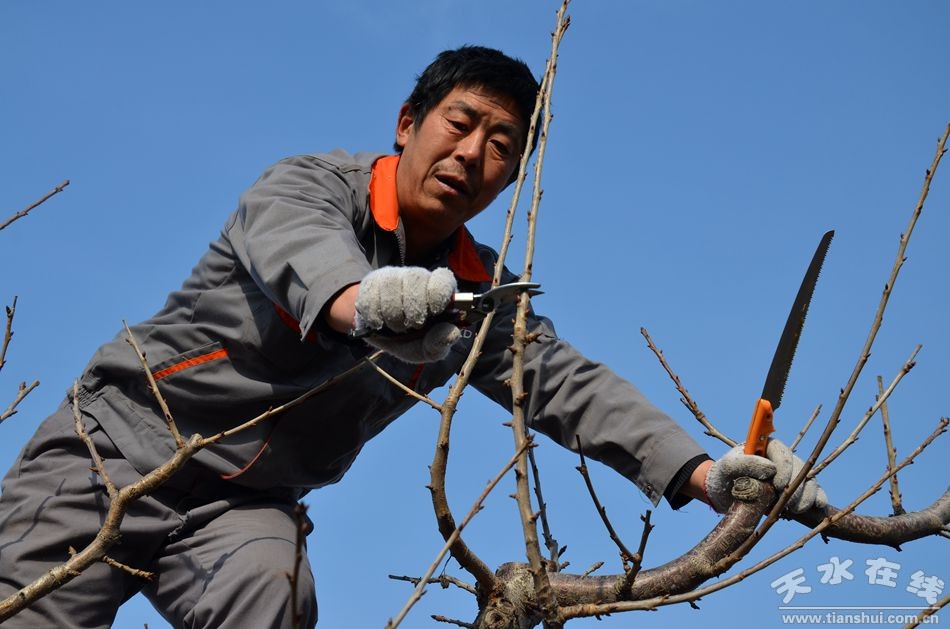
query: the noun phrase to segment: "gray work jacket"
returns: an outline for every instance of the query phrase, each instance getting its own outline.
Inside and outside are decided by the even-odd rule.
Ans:
[[[371,203],[369,188],[377,155],[335,153],[290,157],[269,168],[241,198],[239,206],[181,288],[171,294],[157,315],[131,328],[183,434],[211,435],[288,401],[356,365],[371,351],[368,346],[328,330],[319,313],[336,293],[378,267],[404,264],[402,224],[380,226]],[[541,334],[528,348],[526,368],[527,414],[532,427],[570,449],[579,434],[588,455],[607,464],[634,482],[656,504],[680,468],[704,451],[666,415],[658,410],[632,385],[602,365],[587,359],[557,336],[550,320],[532,314],[529,325]],[[364,368],[297,407],[197,454],[196,460],[219,474],[253,488],[314,488],[340,480],[365,443],[416,402],[370,368]],[[157,404],[148,391],[142,366],[122,334],[96,352],[81,378],[80,401],[139,472],[146,473],[171,457],[175,447]],[[470,383],[507,409],[511,407],[510,389],[503,384],[510,374],[511,315],[499,313]],[[463,228],[428,265],[454,268],[462,290],[484,291],[497,253],[473,241]],[[459,370],[473,342],[467,333],[442,361],[413,366],[387,356],[378,363],[395,377],[424,393],[440,386]]]

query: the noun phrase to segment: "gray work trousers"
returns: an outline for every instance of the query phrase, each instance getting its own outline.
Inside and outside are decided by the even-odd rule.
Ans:
[[[95,564],[75,579],[5,622],[4,628],[109,628],[120,605],[140,590],[173,627],[267,628],[292,626],[291,593],[286,574],[292,570],[295,554],[294,498],[274,492],[255,492],[215,478],[193,464],[174,477],[165,488],[132,504],[121,525],[121,540],[107,553],[119,562],[157,574],[150,583],[103,563]],[[68,558],[68,548],[84,548],[97,534],[108,508],[108,496],[98,476],[92,471],[90,453],[74,432],[71,409],[65,404],[42,424],[4,480],[0,497],[0,600],[10,595]],[[92,418],[86,417],[86,425],[110,476],[119,488],[141,478]],[[317,610],[312,573],[304,554],[298,585],[298,600],[305,628],[316,625]]]

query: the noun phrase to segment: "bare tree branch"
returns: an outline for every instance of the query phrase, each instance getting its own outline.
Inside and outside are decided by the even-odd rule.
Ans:
[[[822,406],[820,403],[813,412],[795,439],[790,446],[790,449],[794,452],[813,423],[820,413]]]
[[[446,496],[445,486],[452,422],[459,401],[481,352],[494,319],[494,312],[490,312],[483,320],[473,340],[472,348],[442,404],[440,425],[435,451],[430,469],[430,490],[439,532],[446,540],[454,536],[451,554],[461,566],[473,576],[482,591],[493,597],[500,585],[492,570],[471,550],[460,536],[455,533],[457,526]],[[506,214],[505,228],[494,269],[492,284],[499,285],[505,269],[505,262],[510,244],[515,213],[526,176],[530,153],[526,148],[532,145],[550,75],[546,71],[542,78],[528,130],[510,204]]]
[[[130,344],[137,356],[143,368],[151,391],[162,411],[168,427],[176,443],[176,447],[180,448],[184,446],[184,441],[179,431],[169,408],[157,385],[156,381],[147,362],[144,354],[140,349],[127,323],[123,320],[123,325],[126,332],[126,341]]]
[[[559,558],[561,551],[558,543],[552,533],[547,515],[547,506],[543,496],[539,471],[534,454],[534,448],[528,448],[528,460],[532,475],[533,481],[539,512],[539,516],[542,527],[542,534],[544,542],[549,554],[548,562],[549,568],[553,571],[558,571],[559,567]]]
[[[7,409],[0,413],[0,423],[17,413],[16,407],[40,384],[37,379],[28,385],[24,382],[21,382],[18,388],[18,392],[15,398],[7,408]]]
[[[583,573],[581,575],[582,577],[586,577],[602,567],[605,563],[602,561],[598,561],[589,568]]]
[[[6,363],[6,354],[11,341],[14,334],[12,326],[15,314],[17,301],[17,297],[15,296],[11,305],[6,308],[6,324],[3,342],[0,348],[0,371]],[[24,381],[19,384],[17,394],[6,410],[0,413],[0,423],[17,413],[16,407],[39,385],[39,380],[34,380],[29,386]]]
[[[125,572],[137,578],[147,581],[153,581],[156,575],[151,572],[135,568],[119,562],[107,555],[102,557],[102,562],[114,568]]]
[[[441,412],[442,407],[428,396],[421,394],[403,383],[394,377],[381,367],[374,362],[369,362],[370,366],[376,370],[381,376],[411,397],[427,404],[437,411]]]
[[[896,459],[896,450],[893,443],[890,426],[889,410],[885,400],[880,406],[881,415],[889,470],[893,469]],[[901,495],[899,489],[897,474],[893,474],[890,479],[890,491],[893,513],[893,515],[900,515],[906,512],[901,503]],[[877,380],[879,393],[879,397],[883,397],[884,391],[882,376],[878,375]]]
[[[477,629],[476,625],[459,620],[450,618],[440,615],[432,615],[431,617],[438,622],[450,624],[469,629]]]
[[[541,616],[549,629],[560,629],[563,625],[563,620],[560,616],[555,596],[550,586],[547,567],[541,553],[537,533],[536,517],[532,509],[529,486],[526,454],[522,454],[515,467],[516,475],[516,497],[527,554]],[[559,44],[571,21],[565,15],[569,0],[564,0],[557,14],[556,26],[552,36],[552,47],[545,74],[547,78],[546,89],[542,90],[544,98],[544,115],[534,172],[532,201],[528,214],[528,228],[524,266],[520,281],[527,282],[531,281],[538,211],[542,195],[541,177],[550,123],[553,117],[551,113],[551,94],[557,66]],[[525,349],[533,340],[527,327],[527,317],[529,297],[526,292],[520,295],[516,310],[512,346],[512,371],[510,379],[512,398],[512,419],[511,426],[516,449],[522,449],[528,438],[524,404],[527,396],[524,384]]]
[[[12,327],[12,325],[15,314],[18,296],[14,296],[13,300],[11,305],[6,307],[6,324],[4,337],[2,345],[0,349],[0,369],[1,371],[6,363],[6,354],[14,333]]]
[[[443,589],[447,589],[451,584],[474,595],[478,595],[475,586],[448,575],[442,575],[436,577],[432,577],[426,580],[426,584],[437,584],[441,585]],[[414,585],[419,585],[423,579],[416,577],[412,577],[404,575],[388,575],[389,579],[408,582]]]
[[[69,180],[64,180],[61,184],[48,193],[42,198],[21,211],[17,212],[1,224],[0,225],[0,232],[15,221],[28,215],[30,211],[34,209],[55,195],[62,191],[65,187],[69,185]]]
[[[946,596],[933,605],[921,611],[913,622],[906,624],[904,629],[912,629],[925,621],[925,619],[935,614],[941,609],[945,607],[950,601],[950,592]]]
[[[583,478],[596,510],[607,530],[609,536],[619,550],[623,568],[625,573],[629,571],[628,563],[634,559],[634,554],[625,545],[616,532],[612,524],[607,516],[606,509],[600,501],[597,495],[588,471],[581,441],[579,436],[576,436],[577,446],[580,461],[580,465],[575,468],[581,474]]]
[[[942,418],[937,427],[914,451],[892,470],[887,471],[869,488],[844,509],[813,510],[798,521],[808,520],[813,528],[797,541],[745,570],[701,589],[693,589],[700,583],[727,570],[740,558],[737,553],[742,541],[750,535],[748,516],[757,508],[762,512],[762,492],[767,495],[765,505],[772,497],[772,487],[745,478],[740,489],[746,498],[757,495],[753,503],[740,498],[710,535],[685,555],[659,568],[642,572],[630,592],[625,593],[627,600],[603,602],[603,592],[610,576],[580,578],[562,573],[551,575],[553,585],[559,597],[565,619],[636,610],[652,610],[662,606],[696,600],[737,583],[797,550],[819,533],[859,542],[864,532],[850,529],[847,521],[854,509],[879,490],[890,476],[910,464],[929,445],[947,429],[948,419]],[[906,535],[911,539],[921,536],[924,529],[940,529],[935,521],[950,516],[950,490],[929,509],[896,518],[864,518],[881,522],[877,532],[885,538],[892,538],[893,534]],[[906,518],[904,524],[893,525],[898,518]],[[749,493],[746,486],[750,484],[758,489]],[[912,516],[916,520],[912,525],[909,520]],[[880,543],[873,539],[868,543]]]
[[[655,527],[650,522],[652,511],[648,509],[644,515],[640,517],[643,524],[643,529],[639,546],[637,552],[632,558],[632,565],[630,570],[625,574],[624,579],[621,585],[624,591],[630,588],[641,569],[643,559],[647,542],[650,534]]]
[[[878,397],[875,403],[871,406],[846,440],[840,445],[810,472],[810,477],[816,476],[857,440],[860,433],[871,418],[886,401],[902,378],[914,367],[916,355],[922,347],[918,345],[888,387]]]
[[[906,249],[929,192],[933,177],[946,150],[946,143],[950,134],[950,123],[948,123],[942,137],[938,140],[935,154],[930,167],[926,171],[923,185],[916,205],[905,231],[901,236],[895,261],[883,291],[866,340],[853,371],[846,384],[840,391],[838,398],[828,423],[836,425],[856,383],[870,355],[871,349],[882,324],[884,312],[887,306],[894,285],[905,260]]]
[[[92,459],[94,466],[96,472],[106,487],[110,500],[115,500],[118,494],[118,490],[106,471],[103,461],[91,439],[85,429],[79,405],[79,400],[78,381],[75,381],[73,387],[73,405],[74,429],[77,435],[83,442],[86,446]]]
[[[328,380],[291,401],[268,411],[234,428],[226,430],[207,438],[194,434],[178,448],[170,459],[135,482],[119,490],[111,501],[102,526],[94,539],[85,548],[71,556],[68,561],[49,570],[42,576],[0,602],[0,623],[14,615],[32,603],[69,582],[94,563],[101,561],[120,538],[119,527],[131,503],[145,495],[153,492],[175,474],[200,450],[226,437],[245,430],[278,413],[296,406],[338,382],[349,375],[365,368],[366,363],[361,361],[350,369]],[[383,352],[376,352],[370,359],[377,359]],[[150,373],[149,365],[144,361],[145,372]]]
[[[646,340],[650,349],[656,356],[664,369],[668,374],[681,396],[681,401],[694,416],[706,429],[705,434],[718,439],[730,447],[737,445],[736,441],[722,433],[711,423],[690,395],[680,379],[672,369],[666,360],[664,354],[653,342],[646,328],[641,327],[640,331]]]
[[[483,502],[499,482],[516,463],[523,453],[523,450],[518,450],[515,454],[495,477],[491,480],[475,502],[469,512],[449,538],[424,575],[419,578],[416,588],[400,612],[386,623],[386,629],[396,629],[414,605],[425,592],[425,586],[446,555],[452,548],[464,528],[481,509]],[[531,447],[530,441],[523,446],[526,448]]]

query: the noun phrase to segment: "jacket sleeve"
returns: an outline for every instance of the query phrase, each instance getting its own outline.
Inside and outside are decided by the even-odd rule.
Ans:
[[[576,437],[580,437],[585,454],[611,467],[636,484],[655,506],[671,484],[677,482],[680,471],[692,460],[705,456],[703,449],[674,421],[651,404],[635,386],[617,375],[605,365],[587,359],[566,341],[559,339],[550,320],[531,314],[528,328],[541,334],[526,350],[525,389],[528,395],[526,415],[531,427],[571,450],[576,450]],[[512,361],[507,346],[511,344],[512,314],[499,312],[482,356],[473,372],[472,383],[482,392],[509,410],[512,406],[510,387],[503,385],[511,375]],[[686,501],[671,502],[676,508]]]
[[[268,169],[255,184],[242,195],[238,209],[228,227],[228,235],[236,254],[251,276],[268,298],[300,322],[301,338],[305,337],[327,302],[344,287],[360,281],[371,269],[356,235],[354,226],[368,220],[365,201],[359,198],[360,193],[334,165],[314,156],[299,156],[284,160]]]

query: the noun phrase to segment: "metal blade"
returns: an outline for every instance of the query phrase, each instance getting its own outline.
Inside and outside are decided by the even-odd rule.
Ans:
[[[820,272],[825,257],[834,233],[833,229],[823,235],[805,275],[788,317],[773,358],[765,383],[761,397],[771,403],[773,410],[779,407],[809,306]]]

